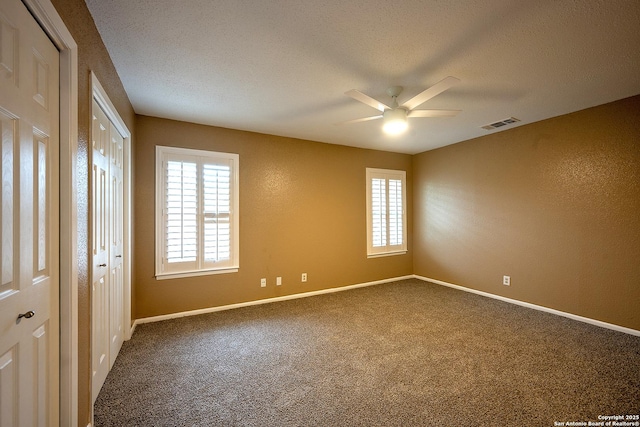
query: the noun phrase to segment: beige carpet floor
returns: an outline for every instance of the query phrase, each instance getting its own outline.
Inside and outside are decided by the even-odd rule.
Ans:
[[[417,280],[408,280],[330,294],[140,325],[131,340],[125,343],[95,405],[95,426],[554,426],[555,422],[597,422],[599,416],[640,414],[640,337],[614,331]]]

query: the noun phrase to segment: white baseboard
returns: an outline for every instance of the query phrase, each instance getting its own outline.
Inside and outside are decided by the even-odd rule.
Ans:
[[[202,309],[194,310],[136,319],[131,328],[131,336],[132,336],[138,324],[155,322],[183,317],[223,311],[238,308],[290,300],[337,292],[413,278],[459,290],[499,300],[505,302],[541,311],[568,318],[601,327],[636,336],[640,336],[640,331],[601,321],[517,300],[481,291],[423,276],[415,275],[409,275],[345,286],[301,293],[271,298]]]
[[[128,340],[129,339],[132,337],[137,325],[137,319],[136,322],[135,320],[131,326]]]
[[[294,294],[284,296],[239,303],[216,307],[188,311],[144,318],[136,319],[133,324],[131,331],[132,336],[137,325],[140,324],[155,322],[189,316],[204,314],[244,307],[245,307],[283,301],[308,297],[337,292],[363,287],[371,286],[385,283],[414,278],[414,274],[405,276],[391,278],[375,281],[320,290]]]
[[[525,307],[565,317],[582,322],[636,336],[640,336],[640,331],[633,329],[624,327],[569,313],[541,306],[481,291],[468,288],[439,280],[416,275],[413,275],[414,278],[440,285],[463,291],[468,292]]]

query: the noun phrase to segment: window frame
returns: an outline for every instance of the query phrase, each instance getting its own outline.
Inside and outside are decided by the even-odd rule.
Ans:
[[[406,178],[406,171],[398,170],[371,168],[366,168],[366,214],[367,244],[367,257],[372,258],[386,256],[401,255],[407,253],[407,214],[406,195],[407,191]],[[373,225],[372,185],[373,179],[384,179],[386,184],[385,186],[386,202],[385,208],[386,220],[385,226],[386,236],[386,244],[382,246],[374,246]],[[391,245],[389,235],[389,180],[400,180],[402,193],[401,195],[402,207],[402,242],[398,245]]]
[[[176,147],[156,146],[155,223],[155,276],[158,280],[217,274],[232,273],[239,271],[239,154],[227,153]],[[187,160],[197,162],[197,195],[198,205],[197,214],[198,239],[202,238],[204,232],[205,214],[202,208],[204,195],[202,171],[205,164],[213,164],[217,165],[226,164],[230,165],[230,213],[229,217],[230,231],[230,259],[218,267],[205,266],[204,247],[199,241],[195,263],[188,267],[180,268],[180,264],[184,266],[187,262],[175,264],[172,269],[164,267],[164,260],[166,251],[165,224],[166,166],[166,162],[172,160]]]

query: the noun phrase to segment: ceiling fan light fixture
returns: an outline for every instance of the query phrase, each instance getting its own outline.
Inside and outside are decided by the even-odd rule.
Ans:
[[[397,108],[386,110],[383,114],[383,131],[390,135],[397,135],[402,133],[406,131],[408,127],[407,116],[407,112],[402,108]]]

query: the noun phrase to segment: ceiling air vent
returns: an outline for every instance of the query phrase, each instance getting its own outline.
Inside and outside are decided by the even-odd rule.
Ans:
[[[520,120],[514,117],[509,117],[509,118],[496,122],[492,123],[481,127],[486,130],[491,130],[499,128],[508,125],[518,122]]]

